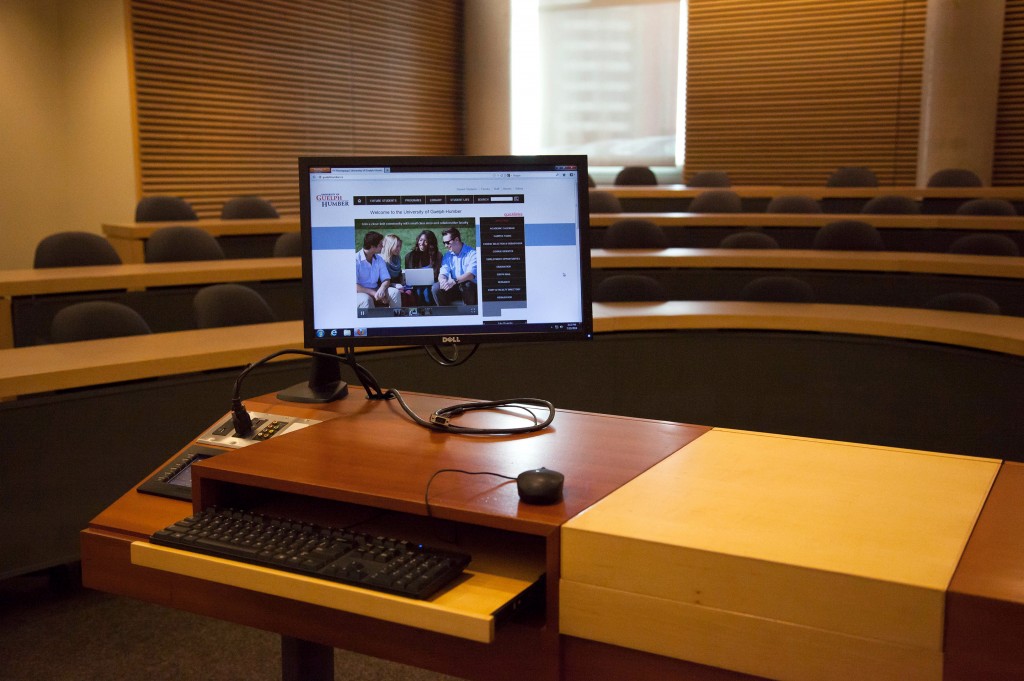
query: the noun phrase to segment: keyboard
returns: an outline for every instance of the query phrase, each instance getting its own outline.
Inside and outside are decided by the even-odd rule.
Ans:
[[[210,508],[200,513],[187,517],[152,535],[150,541],[154,544],[287,571],[336,582],[418,599],[426,599],[460,576],[471,559],[470,554],[428,547],[414,542],[351,531],[345,528],[312,524],[291,519],[229,509]]]

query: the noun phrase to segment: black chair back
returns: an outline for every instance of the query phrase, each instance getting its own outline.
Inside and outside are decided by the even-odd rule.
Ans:
[[[991,233],[968,234],[958,238],[949,246],[948,253],[956,254],[1011,256],[1020,256],[1020,250],[1018,244],[1012,239],[1006,235]]]
[[[839,220],[827,224],[821,227],[815,234],[813,242],[813,248],[823,250],[881,251],[886,249],[880,233],[874,226],[869,223],[857,220]]]
[[[688,212],[701,213],[738,213],[743,211],[742,200],[736,192],[726,189],[713,189],[698,194],[691,202],[688,208]]]
[[[626,166],[616,176],[614,180],[614,185],[657,185],[657,180],[656,175],[649,167],[643,166]]]
[[[935,296],[926,303],[925,307],[929,309],[1001,315],[1001,308],[994,300],[981,294],[966,292],[953,292]]]
[[[668,293],[664,286],[657,280],[647,275],[631,274],[611,275],[600,282],[595,289],[594,302],[663,302],[668,300]]]
[[[110,301],[86,301],[67,306],[56,313],[51,323],[50,340],[54,343],[62,343],[125,336],[151,334],[151,329],[139,313],[124,304]]]
[[[239,196],[226,201],[222,207],[221,215],[222,219],[269,218],[279,218],[278,212],[270,202],[258,196]]]
[[[201,228],[189,226],[172,226],[155,230],[146,241],[145,250],[145,262],[168,262],[213,260],[224,259],[225,255],[223,249],[214,237]]]
[[[915,200],[907,196],[897,195],[880,195],[872,198],[865,203],[860,212],[866,214],[920,214],[921,210],[919,203]]]
[[[56,232],[43,238],[37,245],[34,255],[34,268],[45,268],[121,264],[122,260],[108,240],[99,234],[81,231]]]
[[[1013,204],[1006,200],[995,198],[984,198],[969,200],[963,203],[956,209],[955,214],[959,215],[990,216],[999,216],[1014,217],[1019,214]]]
[[[136,222],[196,220],[198,217],[191,205],[182,198],[171,196],[151,196],[142,198],[137,204],[135,218]]]
[[[718,170],[708,170],[695,173],[686,183],[687,186],[694,187],[726,188],[731,186],[731,180],[727,172]]]
[[[293,257],[301,255],[302,243],[300,232],[287,232],[282,234],[276,239],[273,250],[273,257]]]
[[[723,238],[719,244],[719,248],[752,249],[778,249],[779,245],[777,241],[769,235],[762,232],[748,230],[730,234]]]
[[[878,179],[874,172],[869,168],[861,166],[843,166],[836,169],[826,180],[826,186],[833,187],[873,187],[878,186]]]
[[[765,209],[767,213],[789,213],[812,214],[823,213],[822,205],[812,197],[804,195],[781,195],[772,198]]]
[[[249,287],[239,284],[228,283],[207,286],[197,292],[193,300],[198,328],[209,328],[264,323],[276,321],[276,317],[269,305],[259,293]]]
[[[615,222],[609,226],[604,241],[605,248],[614,249],[662,249],[668,247],[668,240],[661,227],[650,221],[642,219],[623,219]]]
[[[781,276],[764,276],[753,280],[744,286],[741,293],[741,300],[755,302],[814,302],[814,293],[812,287],[807,282],[792,276],[779,275]]]
[[[606,191],[593,189],[589,191],[589,213],[618,213],[622,212],[621,202],[613,193]]]

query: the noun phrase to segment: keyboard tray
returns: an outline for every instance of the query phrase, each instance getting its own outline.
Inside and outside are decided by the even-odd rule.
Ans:
[[[135,541],[131,547],[131,563],[138,565],[353,613],[488,644],[494,640],[496,613],[523,594],[534,582],[527,580],[466,570],[459,583],[428,600],[417,600],[313,578],[264,567],[151,544],[147,541]]]

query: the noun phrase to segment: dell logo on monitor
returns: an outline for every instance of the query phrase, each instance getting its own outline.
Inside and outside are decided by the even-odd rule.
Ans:
[[[460,337],[456,336],[442,336],[441,343],[460,343],[461,341]]]

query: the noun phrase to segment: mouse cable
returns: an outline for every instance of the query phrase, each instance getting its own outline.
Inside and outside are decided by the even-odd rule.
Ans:
[[[427,419],[422,418],[407,405],[399,391],[390,388],[388,394],[395,397],[408,416],[419,425],[433,430],[451,433],[475,435],[511,435],[535,432],[543,429],[550,425],[555,415],[555,409],[551,402],[536,398],[522,398],[464,403],[439,408]],[[533,417],[534,423],[528,426],[501,428],[477,428],[462,426],[451,423],[451,419],[465,412],[478,410],[499,409],[505,407],[523,408]],[[547,409],[547,416],[543,421],[539,421],[534,413],[524,405]]]
[[[468,475],[487,475],[502,478],[510,482],[518,478],[494,472],[480,471],[471,471],[459,469],[444,468],[446,469],[440,469],[434,472],[429,479],[426,485],[424,495],[424,501],[428,518],[433,518],[429,498],[429,492],[431,484],[437,476],[443,473],[456,473]],[[502,485],[507,484],[505,481]]]

